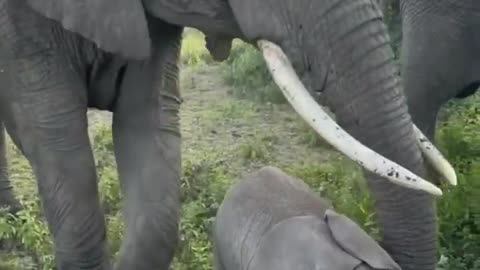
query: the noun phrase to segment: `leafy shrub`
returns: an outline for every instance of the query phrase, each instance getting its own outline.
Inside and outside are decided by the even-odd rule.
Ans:
[[[225,67],[223,76],[226,82],[233,86],[232,91],[233,95],[240,98],[245,98],[260,102],[269,102],[278,104],[283,103],[286,101],[281,92],[273,81],[261,54],[261,53],[250,45],[245,43],[241,42],[234,44],[229,58],[225,61],[224,65]]]
[[[440,199],[438,204],[440,240],[440,251],[445,259],[442,265],[442,269],[476,270],[480,269],[480,147],[480,99],[478,95],[466,101],[452,103],[447,110],[447,117],[440,125],[437,140],[440,148],[446,155],[448,160],[452,162],[456,170],[458,178],[458,186],[453,188]]]
[[[0,238],[3,241],[15,242],[15,248],[22,251],[23,255],[33,258],[33,265],[40,266],[36,269],[48,270],[52,269],[54,261],[53,260],[53,245],[46,225],[38,214],[39,204],[35,202],[29,202],[23,201],[24,206],[24,210],[18,213],[17,218],[3,213],[0,217]]]

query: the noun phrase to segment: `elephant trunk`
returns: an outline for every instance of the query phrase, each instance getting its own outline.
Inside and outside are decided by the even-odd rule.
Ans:
[[[426,176],[421,152],[419,148],[396,67],[393,61],[394,57],[385,25],[382,21],[380,11],[369,1],[359,1],[340,4],[326,15],[327,20],[340,24],[327,36],[330,43],[331,66],[327,83],[322,95],[325,103],[337,117],[337,121],[347,132],[379,154],[396,162],[421,177]],[[435,269],[436,225],[434,203],[432,196],[424,192],[409,189],[393,184],[370,172],[365,172],[369,188],[373,195],[383,237],[383,246],[404,270],[413,269]]]

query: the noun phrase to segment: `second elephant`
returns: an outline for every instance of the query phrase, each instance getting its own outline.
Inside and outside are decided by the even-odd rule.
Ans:
[[[480,2],[473,0],[459,0],[455,1],[447,0],[432,1],[428,0],[400,0],[402,27],[401,72],[404,84],[404,88],[410,112],[414,121],[430,140],[434,139],[438,112],[443,104],[453,98],[464,98],[474,94],[480,85]]]

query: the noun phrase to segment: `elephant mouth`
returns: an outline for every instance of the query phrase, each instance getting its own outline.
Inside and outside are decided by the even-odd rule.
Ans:
[[[396,184],[407,188],[424,191],[437,196],[442,196],[442,191],[437,186],[422,178],[405,168],[381,155],[364,145],[353,137],[335,122],[313,98],[303,84],[294,70],[290,61],[281,48],[272,42],[265,40],[258,40],[257,44],[262,54],[273,79],[296,112],[324,139],[335,148],[344,154],[365,169],[382,177]],[[418,144],[428,162],[452,185],[456,185],[457,181],[455,172],[452,166],[441,153],[422,133],[414,124],[413,127]]]

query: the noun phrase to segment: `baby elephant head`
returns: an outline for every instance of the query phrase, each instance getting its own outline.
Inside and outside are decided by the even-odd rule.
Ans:
[[[289,218],[275,225],[263,238],[248,268],[250,270],[290,270],[294,269],[303,270],[363,270],[367,269],[398,270],[402,268],[392,259],[386,251],[354,222],[345,216],[337,213],[332,210],[327,210],[323,220],[316,216],[309,215]]]

